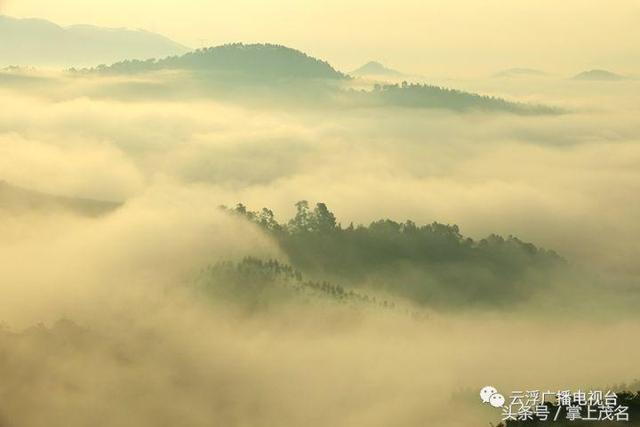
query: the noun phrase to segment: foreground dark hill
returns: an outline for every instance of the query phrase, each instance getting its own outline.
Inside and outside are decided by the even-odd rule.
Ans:
[[[63,67],[96,65],[102,63],[109,63],[125,59],[161,57],[186,53],[189,49],[161,35],[141,30],[118,29],[104,28],[87,25],[76,25],[68,27],[62,27],[46,20],[36,19],[19,19],[0,15],[0,66],[18,65],[47,66],[59,66]]]
[[[113,211],[119,207],[120,203],[79,198],[56,196],[26,189],[11,185],[3,181],[0,181],[0,214],[3,212],[27,212],[34,211],[45,212],[66,211],[85,216],[98,216],[106,214]]]
[[[92,70],[104,73],[125,74],[164,70],[182,70],[211,73],[219,77],[237,80],[242,77],[258,80],[298,79],[345,79],[345,75],[337,71],[326,62],[309,56],[300,51],[280,45],[268,44],[248,44],[237,43],[202,49],[179,56],[168,57],[163,59],[144,61],[135,60],[118,62],[110,66],[102,66]]]
[[[547,287],[554,276],[565,268],[565,261],[554,252],[543,249],[511,236],[507,238],[492,235],[478,241],[463,236],[457,226],[437,223],[422,225],[409,221],[404,222],[382,219],[367,225],[342,227],[325,204],[319,203],[312,209],[305,200],[296,204],[297,213],[288,223],[279,223],[271,210],[265,208],[258,212],[250,212],[242,205],[238,205],[232,212],[258,224],[276,240],[293,267],[309,277],[324,280],[354,288],[369,288],[421,304],[435,306],[502,305],[524,300],[533,293]]]

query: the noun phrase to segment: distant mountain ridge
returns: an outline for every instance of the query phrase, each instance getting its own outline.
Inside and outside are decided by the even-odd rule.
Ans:
[[[585,71],[573,77],[574,80],[580,80],[603,81],[615,81],[626,80],[627,77],[605,70],[599,69],[594,69],[592,70]]]
[[[381,63],[375,61],[371,61],[356,69],[349,74],[356,76],[373,76],[396,77],[402,77],[406,75],[401,72],[387,67]]]
[[[499,72],[493,75],[493,77],[500,78],[525,77],[538,77],[545,76],[548,74],[539,70],[527,68],[511,68]]]
[[[117,209],[122,204],[115,202],[103,201],[81,198],[60,196],[52,195],[11,185],[4,181],[0,180],[0,212],[5,211],[17,212],[34,211],[68,211],[85,216],[101,216]]]
[[[109,66],[103,66],[90,70],[105,73],[125,74],[163,70],[185,70],[224,74],[235,79],[239,77],[247,77],[262,80],[285,79],[347,79],[346,75],[333,68],[329,63],[310,56],[298,50],[275,44],[252,44],[234,43],[213,47],[200,49],[183,55],[145,61],[135,60],[120,61]]]
[[[125,59],[139,59],[184,54],[190,49],[161,35],[142,30],[104,28],[90,25],[77,25],[63,27],[43,19],[21,19],[0,15],[0,66],[57,66],[64,67],[97,65],[101,63],[110,63]]]

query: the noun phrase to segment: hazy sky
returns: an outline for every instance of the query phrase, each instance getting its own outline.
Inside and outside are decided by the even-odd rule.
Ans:
[[[162,33],[192,47],[236,41],[271,41],[299,48],[348,70],[367,60],[377,59],[408,71],[436,76],[490,73],[498,69],[513,67],[543,68],[555,72],[577,72],[587,68],[609,68],[620,72],[639,73],[640,0],[397,0],[393,2],[378,0],[241,0],[218,2],[207,0],[183,0],[179,2],[142,0],[112,0],[108,2],[91,0],[0,0],[4,14],[25,17],[43,17],[62,24],[85,23],[107,26],[144,28]]]

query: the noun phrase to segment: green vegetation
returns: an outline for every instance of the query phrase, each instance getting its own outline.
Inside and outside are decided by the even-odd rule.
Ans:
[[[250,211],[241,203],[230,211],[259,225],[274,237],[295,268],[306,274],[356,287],[375,289],[399,297],[407,298],[420,304],[437,305],[499,304],[512,303],[531,295],[536,289],[544,287],[565,263],[555,252],[542,249],[511,236],[507,238],[493,235],[479,241],[463,236],[457,226],[437,223],[418,225],[412,221],[398,222],[387,219],[376,221],[367,226],[362,225],[343,227],[324,203],[318,203],[312,210],[306,200],[296,203],[297,213],[288,223],[279,223],[270,209],[265,208],[258,212]]]
[[[218,73],[222,76],[236,80],[242,77],[262,81],[269,81],[283,79],[346,79],[345,75],[337,71],[326,62],[311,57],[300,51],[279,45],[269,44],[249,44],[235,43],[214,47],[201,49],[178,56],[173,56],[162,59],[152,59],[144,61],[136,60],[118,62],[110,66],[102,65],[89,71],[112,74],[126,74],[165,70],[186,70],[211,73]]]
[[[101,65],[96,68],[80,70],[80,73],[96,73],[106,75],[127,75],[163,71],[183,71],[189,73],[188,78],[183,76],[176,82],[177,86],[160,90],[161,93],[187,91],[190,82],[197,87],[196,93],[207,96],[226,96],[234,100],[249,100],[255,97],[277,103],[283,102],[309,106],[334,108],[349,107],[396,107],[424,109],[442,109],[463,112],[471,111],[502,112],[527,115],[550,114],[560,114],[562,110],[539,105],[530,105],[512,102],[503,99],[428,85],[407,83],[383,85],[377,85],[370,90],[353,90],[339,84],[351,78],[335,69],[327,62],[311,57],[300,51],[283,46],[270,44],[249,44],[235,43],[188,52],[181,56],[173,56],[162,59],[136,60],[121,61],[110,66]]]
[[[396,302],[344,287],[325,281],[317,281],[306,279],[301,272],[288,265],[275,260],[264,261],[253,257],[247,257],[238,262],[219,262],[204,269],[197,280],[197,287],[209,296],[225,301],[235,303],[251,312],[262,311],[287,301],[327,302],[347,305],[355,307],[368,307],[391,310],[401,309]],[[418,317],[418,312],[413,314]]]
[[[403,82],[402,84],[376,85],[373,92],[366,92],[364,103],[371,102],[376,104],[396,106],[411,108],[436,108],[463,111],[475,110],[480,111],[501,111],[519,114],[558,114],[562,112],[558,109],[540,105],[532,105],[510,102],[500,98],[475,94],[462,91],[424,84],[418,84]]]

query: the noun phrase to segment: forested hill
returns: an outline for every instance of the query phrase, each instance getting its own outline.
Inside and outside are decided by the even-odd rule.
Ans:
[[[360,102],[364,105],[380,105],[429,109],[434,108],[458,111],[496,111],[513,113],[523,115],[556,114],[563,113],[560,109],[543,105],[528,104],[513,102],[500,98],[476,94],[453,89],[429,85],[404,82],[400,84],[376,85],[373,91],[354,95],[361,97]]]
[[[312,57],[300,51],[280,45],[270,44],[251,44],[236,43],[201,49],[178,56],[142,61],[122,61],[109,66],[104,65],[91,70],[103,73],[135,73],[159,70],[183,70],[215,72],[232,76],[239,74],[249,77],[264,79],[345,79],[346,75],[336,70],[326,62]]]
[[[297,212],[294,218],[284,223],[277,222],[273,211],[266,208],[254,213],[241,204],[227,211],[244,217],[260,226],[274,237],[294,268],[311,277],[326,279],[352,288],[361,287],[376,289],[423,304],[434,305],[507,304],[524,299],[538,289],[544,288],[556,272],[565,266],[564,260],[554,252],[536,247],[517,238],[492,235],[477,241],[462,235],[458,226],[437,223],[419,225],[411,221],[400,222],[384,219],[365,225],[343,227],[324,203],[318,203],[313,209],[305,200],[296,204]]]
[[[196,93],[200,96],[225,97],[236,102],[249,101],[257,96],[263,102],[278,103],[282,101],[288,104],[335,108],[350,107],[395,107],[425,109],[443,109],[464,112],[469,111],[502,112],[525,115],[532,114],[558,114],[560,110],[546,106],[517,103],[498,98],[428,85],[407,83],[384,85],[377,85],[373,88],[356,90],[347,84],[352,78],[332,67],[328,62],[314,58],[300,51],[280,45],[235,43],[193,51],[180,56],[175,56],[159,59],[122,61],[109,66],[105,65],[73,72],[83,74],[116,75],[122,76],[158,72],[183,71],[188,75],[174,74],[175,79],[157,86],[159,93]]]

